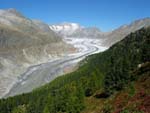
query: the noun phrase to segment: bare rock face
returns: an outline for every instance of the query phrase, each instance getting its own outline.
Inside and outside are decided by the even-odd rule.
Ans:
[[[50,29],[48,25],[40,21],[28,19],[20,13],[14,9],[10,9],[6,10],[0,10],[0,97],[1,97],[7,93],[12,86],[17,80],[20,75],[30,66],[39,64],[47,61],[55,57],[61,56],[62,55],[72,50],[72,46],[68,45],[64,42],[63,43],[63,39]]]

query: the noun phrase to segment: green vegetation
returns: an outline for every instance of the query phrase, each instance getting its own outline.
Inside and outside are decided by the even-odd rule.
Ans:
[[[129,86],[128,90],[129,88],[129,95],[132,97],[135,93],[134,83],[130,83]]]
[[[109,98],[117,92],[127,87],[130,82],[136,80],[141,76],[134,76],[133,72],[137,68],[139,64],[142,64],[150,61],[150,28],[142,28],[142,29],[130,34],[123,40],[114,45],[104,52],[87,57],[86,59],[82,61],[78,70],[74,72],[57,78],[50,83],[42,87],[37,89],[30,93],[19,95],[14,97],[10,97],[6,99],[0,99],[0,113],[78,113],[85,109],[86,109],[85,99],[93,96],[98,99],[105,99]],[[106,108],[102,111],[105,113],[108,113],[113,110],[112,106],[110,104],[106,104],[108,105],[103,107]],[[132,97],[135,93],[135,90],[133,84],[130,84],[130,94]],[[121,112],[124,113],[128,113],[129,109]],[[145,72],[143,68],[141,72]],[[95,92],[99,91],[98,94]]]

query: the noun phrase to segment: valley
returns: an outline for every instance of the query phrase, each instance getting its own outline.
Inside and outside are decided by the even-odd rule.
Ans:
[[[20,94],[29,92],[36,88],[37,88],[53,80],[57,77],[63,74],[66,74],[65,69],[69,68],[70,69],[74,68],[77,64],[80,61],[87,56],[96,53],[101,52],[107,49],[107,47],[104,47],[99,44],[101,44],[101,40],[95,39],[84,39],[78,38],[80,39],[74,38],[65,38],[64,41],[69,44],[73,45],[77,50],[77,52],[64,55],[63,57],[59,57],[57,58],[44,63],[29,67],[24,73],[19,76],[17,81],[10,90],[5,96],[5,97],[12,96]]]
[[[150,13],[149,0],[126,0],[122,1],[116,0],[114,1],[100,0],[33,0],[29,1],[25,0],[1,0],[0,7],[0,113],[150,113]]]
[[[26,73],[24,73],[20,79],[20,82],[14,86],[6,96],[16,95],[16,96],[0,99],[0,109],[1,113],[149,113],[150,111],[149,99],[150,79],[150,65],[149,60],[150,56],[149,52],[150,48],[149,47],[150,27],[146,28],[143,28],[135,32],[128,35],[124,39],[112,46],[108,49],[106,51],[95,54],[88,56],[80,62],[79,68],[72,72],[58,77],[54,79],[58,74],[62,73],[63,69],[73,66],[74,63],[83,58],[87,55],[101,51],[106,48],[100,47],[98,48],[97,41],[92,39],[75,39],[74,41],[71,39],[67,39],[70,43],[79,48],[80,52],[66,56],[67,59],[58,59],[54,61],[30,67]],[[33,87],[35,84],[42,83],[52,81],[40,87],[39,87],[28,93],[17,95],[15,93],[23,92],[22,89],[25,91],[30,90],[29,87]],[[81,42],[79,45],[79,41]]]

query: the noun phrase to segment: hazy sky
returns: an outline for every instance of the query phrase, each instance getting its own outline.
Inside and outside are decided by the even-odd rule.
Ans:
[[[95,26],[99,27],[102,31],[106,31],[114,29],[124,24],[127,24],[134,20],[140,19],[141,18],[150,17],[150,0],[0,0],[0,9],[15,8],[26,16],[33,19],[39,19],[49,24],[65,22],[75,22],[79,23],[84,26]]]

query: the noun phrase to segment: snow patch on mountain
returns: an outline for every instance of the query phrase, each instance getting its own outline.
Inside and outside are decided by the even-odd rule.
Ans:
[[[57,33],[64,36],[67,36],[72,34],[77,30],[82,28],[79,24],[75,23],[60,23],[62,24],[57,24],[49,26],[51,30],[52,30]]]
[[[86,27],[79,25],[81,24],[75,23],[64,23],[60,24],[56,24],[52,25],[49,26],[51,30],[52,30],[60,35],[64,37],[80,38],[103,38],[103,35],[107,33],[105,33],[100,31],[98,28],[94,27]]]

